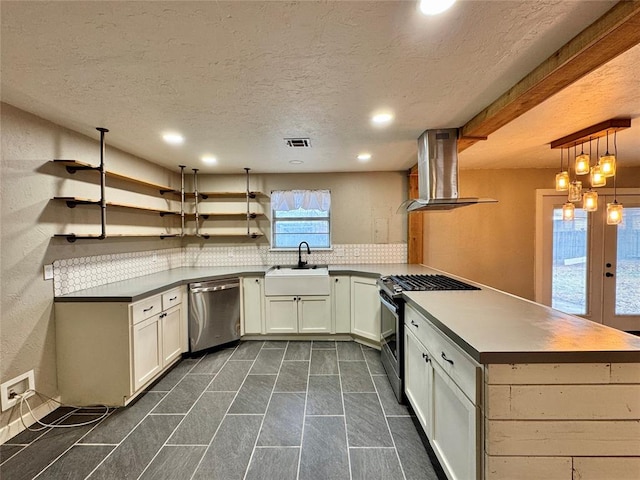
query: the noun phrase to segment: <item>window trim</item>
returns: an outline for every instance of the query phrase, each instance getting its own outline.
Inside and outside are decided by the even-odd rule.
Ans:
[[[270,251],[290,252],[298,250],[298,246],[292,247],[275,247],[275,225],[278,220],[291,220],[292,218],[296,220],[307,220],[311,221],[318,220],[328,221],[329,228],[328,236],[329,234],[329,243],[328,247],[311,247],[315,251],[333,251],[332,213],[333,202],[331,204],[328,213],[326,217],[292,217],[276,219],[276,218],[272,204],[270,207],[271,213],[271,220]],[[299,190],[328,190],[331,196],[331,189],[296,189]],[[288,189],[286,190],[282,189],[281,191],[290,191],[295,189]],[[272,190],[271,193],[272,193],[277,190]]]

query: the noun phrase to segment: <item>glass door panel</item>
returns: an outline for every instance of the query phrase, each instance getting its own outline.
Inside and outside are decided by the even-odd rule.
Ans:
[[[586,315],[588,311],[588,302],[587,291],[588,285],[588,234],[589,230],[588,213],[580,209],[576,209],[574,221],[563,221],[562,216],[562,208],[555,207],[553,211],[552,281],[551,292],[551,306],[567,313]]]
[[[640,315],[640,207],[627,207],[624,213],[625,219],[624,223],[618,226],[617,237],[616,290],[615,315]]]
[[[624,205],[623,222],[616,226],[606,225],[604,241],[605,245],[603,282],[604,284],[603,323],[627,331],[640,331],[640,197],[636,196],[618,197],[618,201]],[[613,197],[606,197],[607,202],[613,201]]]

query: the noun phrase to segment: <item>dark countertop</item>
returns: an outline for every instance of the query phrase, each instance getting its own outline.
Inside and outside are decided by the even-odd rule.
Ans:
[[[640,362],[640,338],[494,289],[476,284],[483,289],[476,291],[404,292],[406,300],[479,363],[533,363]],[[79,291],[55,298],[55,302],[134,302],[176,286],[209,279],[236,276],[264,275],[270,266],[256,266],[179,268]],[[445,273],[422,265],[396,264],[351,264],[347,265],[329,265],[329,273],[333,275],[354,275],[375,277],[394,274],[422,274]]]

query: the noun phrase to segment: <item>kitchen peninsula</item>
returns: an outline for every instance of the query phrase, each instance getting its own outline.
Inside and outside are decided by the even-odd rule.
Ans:
[[[640,469],[640,338],[480,285],[481,290],[444,292],[404,292],[407,308],[407,336],[416,348],[407,348],[405,361],[426,365],[425,377],[407,378],[407,388],[417,384],[419,392],[408,396],[444,468],[452,478],[515,479],[556,479],[621,478]],[[269,266],[241,266],[234,267],[181,268],[80,291],[56,298],[56,317],[61,323],[70,320],[77,326],[84,320],[71,318],[69,309],[75,304],[96,310],[112,305],[128,305],[199,280],[231,275],[261,279]],[[333,277],[375,278],[389,274],[443,273],[424,266],[400,264],[364,264],[360,265],[329,265],[329,274]],[[455,430],[451,436],[441,430],[444,418],[449,432]],[[460,448],[459,438],[466,438],[468,449]],[[59,361],[60,375],[64,376],[64,365]],[[64,381],[60,391],[65,400]],[[409,369],[407,377],[416,371]]]

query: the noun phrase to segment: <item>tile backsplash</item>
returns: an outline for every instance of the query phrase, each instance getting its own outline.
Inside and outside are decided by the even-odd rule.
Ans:
[[[68,294],[80,290],[179,267],[199,267],[292,264],[296,263],[298,258],[297,252],[283,251],[273,251],[267,246],[250,245],[244,246],[220,246],[204,245],[200,247],[186,247],[139,252],[82,257],[58,260],[54,261],[54,292],[56,296]],[[332,251],[324,250],[312,251],[311,255],[304,254],[303,258],[313,264],[348,264],[407,263],[407,246],[404,242],[395,244],[346,244],[334,245]]]

